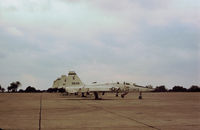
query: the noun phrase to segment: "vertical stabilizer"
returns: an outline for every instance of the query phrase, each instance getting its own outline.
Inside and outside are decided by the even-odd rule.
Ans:
[[[53,84],[52,88],[64,88],[62,87],[66,85],[66,80],[67,76],[66,75],[62,75],[62,76],[56,79],[53,83]]]
[[[66,85],[66,81],[67,77],[66,75],[62,75],[60,79],[58,88],[64,88],[62,87]]]
[[[82,82],[78,76],[74,71],[70,71],[68,74],[66,81],[65,87],[72,86],[81,86],[84,84]]]

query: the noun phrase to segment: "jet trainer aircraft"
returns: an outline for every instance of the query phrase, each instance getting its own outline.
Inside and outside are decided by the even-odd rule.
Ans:
[[[64,88],[68,94],[76,94],[81,93],[83,97],[84,96],[85,96],[84,94],[88,95],[91,93],[93,93],[95,97],[96,100],[99,99],[99,94],[105,95],[103,94],[107,93],[116,93],[116,95],[117,97],[120,92],[122,98],[130,92],[147,92],[155,90],[151,87],[147,87],[139,86],[133,83],[134,84],[126,83],[118,83],[120,82],[114,83],[96,84],[87,85],[83,83],[74,71],[70,71],[68,74],[68,76],[62,75],[61,77],[54,81],[53,88]]]

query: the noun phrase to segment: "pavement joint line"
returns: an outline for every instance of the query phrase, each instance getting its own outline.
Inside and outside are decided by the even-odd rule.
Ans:
[[[105,111],[118,116],[128,119],[132,121],[134,121],[138,123],[146,126],[157,130],[162,130],[158,128],[151,125],[149,125],[140,121],[136,120],[126,116],[116,113],[112,111],[110,111],[102,107],[97,106],[93,105],[87,103],[88,105],[96,108],[100,108]],[[96,101],[95,104],[98,104]]]
[[[39,118],[39,130],[41,130],[41,119],[42,107],[42,93],[40,96],[40,105]]]

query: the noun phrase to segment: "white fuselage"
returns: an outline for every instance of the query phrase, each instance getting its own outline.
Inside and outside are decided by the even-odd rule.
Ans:
[[[145,87],[140,87],[133,85],[128,85],[113,83],[108,83],[104,84],[98,84],[90,85],[74,86],[70,86],[65,88],[66,92],[71,93],[88,92],[136,92],[151,91],[154,89]]]

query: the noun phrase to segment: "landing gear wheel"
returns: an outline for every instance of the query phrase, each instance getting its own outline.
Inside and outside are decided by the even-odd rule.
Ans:
[[[140,94],[138,98],[138,99],[142,99],[142,92],[140,92]]]
[[[99,98],[98,93],[99,92],[94,92],[95,100],[101,100],[101,98]]]

